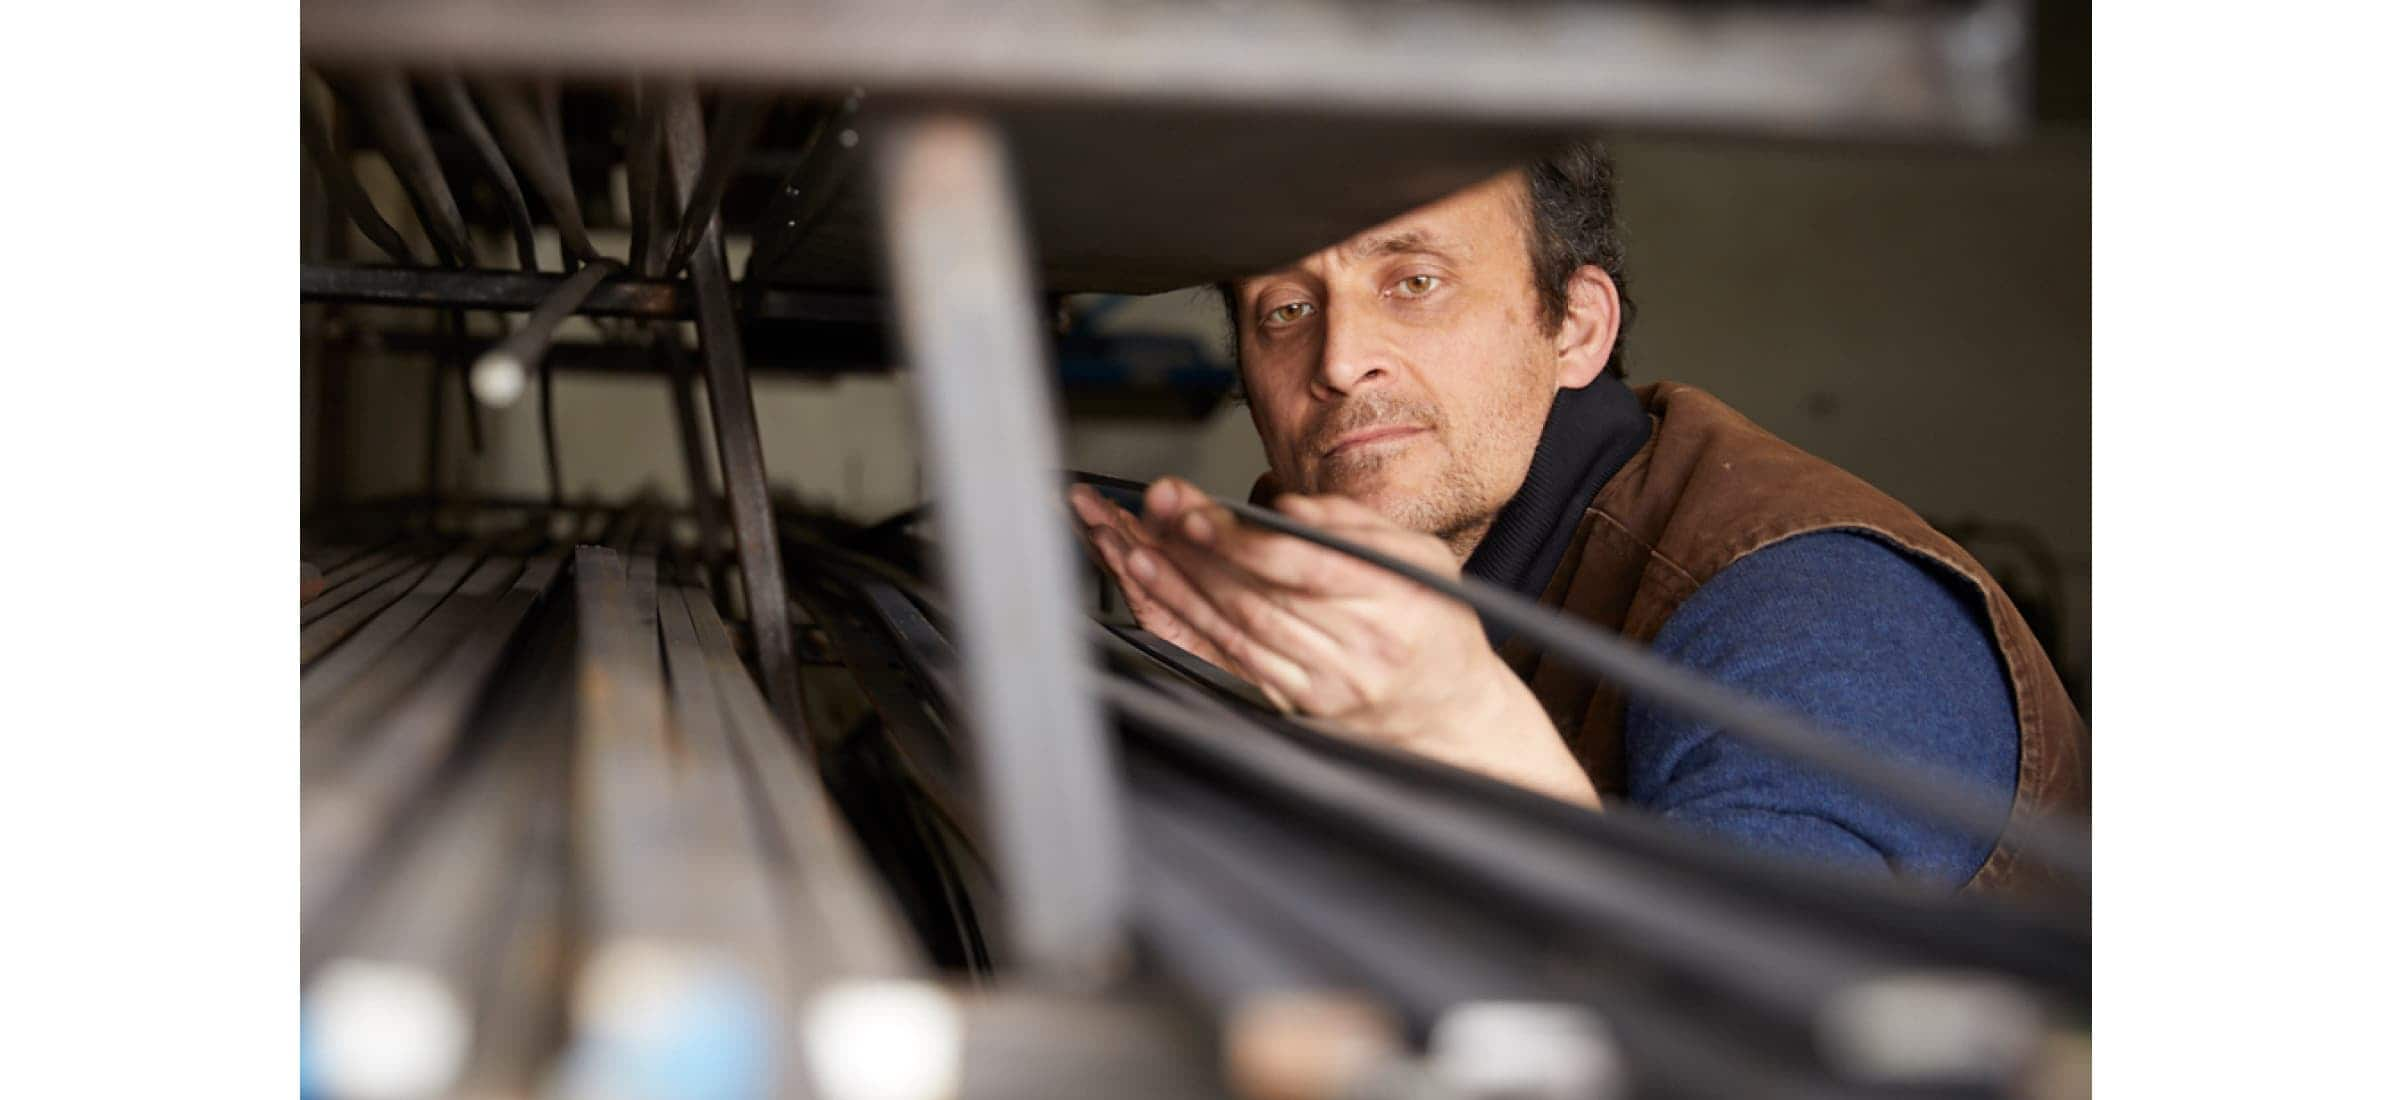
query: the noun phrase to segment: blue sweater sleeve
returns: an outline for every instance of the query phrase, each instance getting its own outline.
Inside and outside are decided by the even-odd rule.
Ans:
[[[1956,776],[2005,791],[2016,788],[2017,724],[2008,682],[1978,595],[1966,579],[1863,533],[1832,530],[1799,536],[1748,555],[1717,574],[1674,612],[1652,644],[1658,654],[1850,735],[1891,759],[1933,764]],[[1928,824],[1906,811],[1673,714],[1630,702],[1624,728],[1629,799],[1659,814],[1755,846],[1806,858],[1888,870],[1908,878],[1958,887],[1983,863],[1992,843]]]

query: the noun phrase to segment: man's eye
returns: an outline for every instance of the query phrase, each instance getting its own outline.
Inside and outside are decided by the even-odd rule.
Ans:
[[[1395,288],[1400,295],[1408,297],[1420,297],[1434,289],[1442,282],[1437,276],[1425,274],[1417,274],[1401,280]]]
[[[1281,305],[1267,312],[1264,319],[1266,323],[1277,325],[1291,323],[1311,314],[1314,308],[1311,303],[1298,301]]]

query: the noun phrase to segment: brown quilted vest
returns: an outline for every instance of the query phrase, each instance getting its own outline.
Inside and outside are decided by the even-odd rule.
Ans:
[[[2081,813],[2088,807],[2089,735],[2049,660],[2010,599],[1976,560],[1909,509],[1856,477],[1777,438],[1705,392],[1683,384],[1659,383],[1636,389],[1654,425],[1647,442],[1595,495],[1540,601],[1649,645],[1676,608],[1705,582],[1747,554],[1799,534],[1830,529],[1858,528],[1965,575],[1981,593],[2011,685],[2019,722],[2018,779],[2012,813],[2029,804]],[[1537,696],[1601,793],[1616,798],[1624,788],[1623,696],[1616,688],[1587,678],[1515,639],[1500,651]],[[2044,876],[2018,859],[2004,838],[1968,883],[1967,889],[2041,892]]]

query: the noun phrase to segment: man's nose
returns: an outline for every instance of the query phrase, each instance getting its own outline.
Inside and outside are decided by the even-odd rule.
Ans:
[[[1331,309],[1323,319],[1323,339],[1320,362],[1313,381],[1316,397],[1326,399],[1352,395],[1365,387],[1387,381],[1392,376],[1393,362],[1389,345],[1375,330],[1366,314],[1358,311]]]

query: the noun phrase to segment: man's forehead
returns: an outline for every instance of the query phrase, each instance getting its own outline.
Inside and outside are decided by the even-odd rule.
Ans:
[[[1455,259],[1470,258],[1495,242],[1507,238],[1515,226],[1511,210],[1518,176],[1509,172],[1410,211],[1280,267],[1248,275],[1233,282],[1239,286],[1269,277],[1287,275],[1326,261],[1357,263],[1384,255],[1431,253]]]

